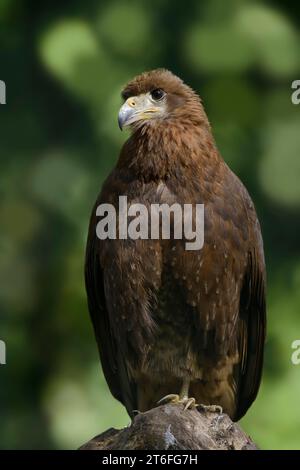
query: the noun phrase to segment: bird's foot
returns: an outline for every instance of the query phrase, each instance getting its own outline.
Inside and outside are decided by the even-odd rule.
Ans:
[[[169,394],[165,396],[158,401],[157,404],[160,405],[171,403],[174,404],[179,404],[180,400],[180,398],[178,394]]]
[[[187,398],[183,398],[181,402],[184,404],[184,411],[188,409],[193,409],[198,407],[198,405],[194,397],[189,397],[191,398],[185,397]]]
[[[184,406],[184,410],[196,408],[197,406],[195,398],[191,397],[192,398],[186,397],[182,397],[182,398],[177,394],[169,394],[159,400],[157,404],[160,405],[169,403],[172,404],[183,404]]]
[[[197,407],[207,412],[215,413],[219,413],[222,414],[223,412],[223,410],[221,406],[217,405],[207,405],[199,404],[201,405],[197,405]]]

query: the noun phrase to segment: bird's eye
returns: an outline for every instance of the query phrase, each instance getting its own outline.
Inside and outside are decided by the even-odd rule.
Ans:
[[[151,95],[152,99],[156,100],[157,101],[161,100],[165,95],[165,92],[161,89],[155,89],[151,91]]]

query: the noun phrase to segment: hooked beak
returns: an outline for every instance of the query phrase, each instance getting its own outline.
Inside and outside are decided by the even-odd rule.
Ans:
[[[142,94],[138,96],[129,97],[125,102],[120,109],[118,117],[118,123],[121,130],[125,127],[128,127],[135,123],[146,121],[150,119],[155,116],[157,116],[164,110],[161,107],[152,102],[147,94]]]
[[[120,130],[123,130],[124,127],[130,125],[135,120],[134,118],[137,113],[136,110],[136,103],[134,99],[135,98],[128,98],[125,103],[124,103],[120,109],[118,117],[118,122]]]

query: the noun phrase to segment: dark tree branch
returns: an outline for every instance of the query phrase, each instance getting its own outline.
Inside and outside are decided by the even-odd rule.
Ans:
[[[176,405],[164,405],[137,415],[130,426],[121,430],[117,430],[112,428],[97,436],[82,446],[79,450],[258,450],[258,448],[242,430],[238,424],[232,422],[228,415],[196,410],[183,410],[183,407]]]

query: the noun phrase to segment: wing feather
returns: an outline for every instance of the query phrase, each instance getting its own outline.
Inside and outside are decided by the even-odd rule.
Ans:
[[[85,271],[85,280],[89,311],[93,326],[100,356],[103,372],[111,392],[113,396],[125,406],[130,416],[132,416],[132,410],[136,409],[136,386],[129,378],[124,358],[119,350],[117,341],[113,333],[112,322],[113,320],[110,315],[106,303],[104,280],[104,274],[100,264],[99,253],[99,245],[101,242],[96,236],[96,221],[92,214],[86,250]]]
[[[264,346],[266,333],[266,297],[265,292],[266,288],[265,269],[262,240],[259,226],[256,219],[254,227],[255,227],[253,250],[249,252],[247,269],[241,294],[240,305],[240,317],[239,340],[240,361],[237,381],[238,385],[237,408],[235,419],[240,419],[245,413],[256,397],[260,384],[262,375]]]

